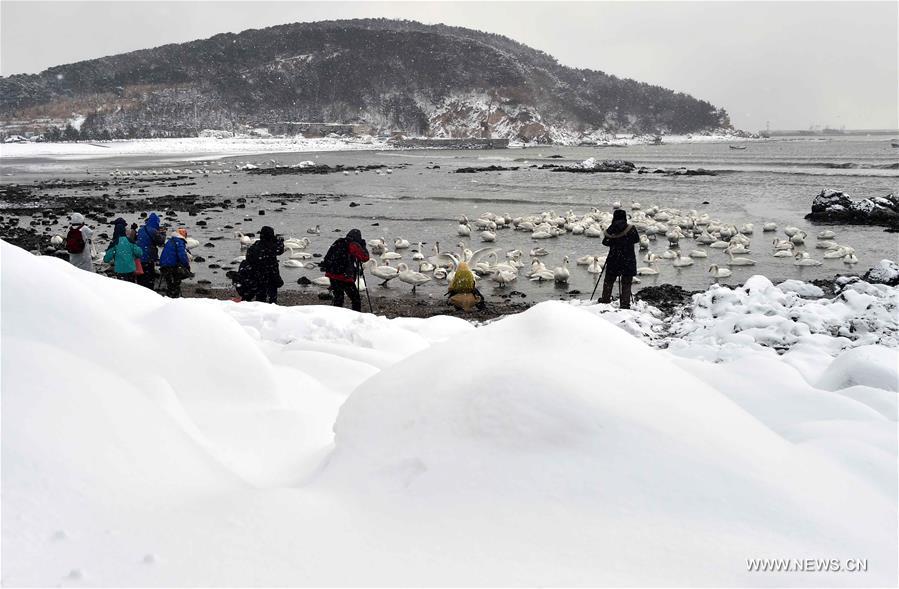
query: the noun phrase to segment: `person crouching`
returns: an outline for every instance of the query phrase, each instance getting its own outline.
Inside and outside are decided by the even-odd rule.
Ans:
[[[165,244],[159,258],[160,272],[166,284],[166,296],[173,298],[181,298],[181,282],[192,275],[190,268],[190,259],[187,252],[186,242],[187,228],[179,228],[175,233]]]
[[[116,278],[130,282],[135,282],[136,275],[135,274],[137,268],[135,260],[140,258],[143,254],[143,250],[138,246],[130,241],[125,235],[123,230],[120,235],[112,246],[108,248],[104,256],[104,262],[109,263],[114,261],[114,270]]]

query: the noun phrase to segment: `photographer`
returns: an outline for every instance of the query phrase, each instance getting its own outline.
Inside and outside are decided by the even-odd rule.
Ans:
[[[348,233],[346,237],[337,239],[329,249],[320,265],[329,280],[333,298],[333,305],[342,307],[345,295],[350,297],[352,309],[356,311],[361,311],[361,298],[356,282],[361,268],[361,264],[369,260],[369,253],[360,231],[352,228]]]
[[[278,289],[284,285],[283,280],[280,275],[278,261],[278,256],[284,253],[284,247],[283,238],[275,235],[274,228],[265,225],[259,232],[259,240],[250,247],[247,253],[246,262],[255,274],[256,300],[262,302],[277,303]]]

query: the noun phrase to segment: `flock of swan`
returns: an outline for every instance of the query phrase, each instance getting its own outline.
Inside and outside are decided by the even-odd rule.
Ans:
[[[593,208],[590,212],[579,215],[569,211],[562,215],[551,211],[517,217],[486,212],[474,219],[461,215],[455,233],[469,241],[479,238],[484,246],[473,250],[462,240],[451,251],[441,251],[439,241],[426,252],[422,242],[413,243],[403,237],[370,239],[368,245],[372,258],[363,267],[384,286],[395,280],[409,285],[414,293],[417,287],[430,282],[450,283],[460,263],[466,262],[478,279],[487,280],[502,288],[524,278],[532,282],[551,282],[561,285],[567,284],[572,274],[572,264],[595,276],[601,273],[606,260],[605,255],[584,255],[573,260],[566,254],[557,265],[548,265],[543,261],[551,252],[544,246],[561,235],[581,235],[587,238],[601,239],[612,218],[612,212]],[[747,256],[753,252],[752,240],[757,228],[751,223],[733,224],[696,211],[653,206],[645,209],[637,202],[630,204],[629,220],[640,232],[639,251],[643,263],[637,269],[638,277],[659,275],[659,264],[668,263],[674,268],[682,269],[711,260],[709,255],[718,252],[727,256],[709,265],[708,271],[714,281],[732,276],[732,267],[756,265],[758,261]],[[780,258],[791,258],[793,266],[820,266],[823,262],[802,249],[810,236],[798,227],[784,227],[779,237],[777,224],[771,222],[762,224],[761,232],[772,236],[769,256]],[[815,246],[826,260],[841,259],[847,266],[859,262],[853,247],[837,242],[834,231],[825,230],[817,233]],[[306,250],[311,242],[309,237],[285,239],[285,267],[313,269],[318,266],[308,260],[314,256]],[[503,231],[527,232],[535,243],[526,254],[522,249],[504,250],[494,244],[500,240]],[[235,233],[244,248],[253,242],[248,236]],[[320,235],[321,227],[317,225],[306,230],[312,236]],[[328,287],[328,278],[320,277],[310,282]],[[623,206],[618,202],[612,204],[612,211]]]

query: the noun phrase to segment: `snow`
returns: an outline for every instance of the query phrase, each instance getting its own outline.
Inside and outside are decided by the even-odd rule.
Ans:
[[[200,155],[228,155],[291,152],[312,152],[358,150],[375,150],[390,149],[386,143],[369,137],[336,139],[330,138],[276,137],[259,137],[242,135],[231,137],[221,136],[221,132],[211,131],[204,137],[77,142],[56,142],[13,144],[1,144],[0,157],[9,158],[57,157],[61,158],[110,157],[155,155],[171,155],[186,159]]]
[[[883,259],[878,264],[867,273],[866,279],[870,281],[883,284],[894,283],[899,281],[899,264],[891,260]]]
[[[889,338],[832,334],[829,322],[880,318],[896,289],[859,282],[847,285],[837,301],[809,301],[755,276],[743,289],[714,288],[697,296],[698,315],[677,353],[654,348],[663,321],[641,302],[627,312],[609,306],[552,302],[480,327],[453,317],[392,320],[330,307],[291,307],[207,300],[169,300],[136,286],[81,271],[56,258],[33,256],[4,242],[0,244],[2,267],[2,437],[3,581],[5,585],[173,586],[422,585],[894,585],[896,581],[896,348]],[[747,558],[868,558],[867,574],[748,573]],[[703,360],[711,337],[724,337],[717,325],[740,326],[745,337],[717,345],[732,348],[729,361]],[[777,320],[760,322],[771,310],[804,317],[794,333]],[[779,338],[789,346],[783,355],[758,342]]]

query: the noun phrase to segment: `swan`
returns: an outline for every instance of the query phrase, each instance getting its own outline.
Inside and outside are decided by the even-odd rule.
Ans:
[[[800,228],[792,226],[788,226],[784,228],[784,233],[789,237],[791,237],[796,234],[800,232]]]
[[[790,240],[786,239],[773,239],[773,246],[775,250],[791,250],[794,248],[794,244]]]
[[[650,244],[649,238],[645,235],[640,235],[639,247],[640,251],[648,251]]]
[[[412,293],[415,294],[416,288],[420,285],[430,281],[431,278],[422,273],[410,270],[405,263],[401,263],[397,266],[398,276],[399,280],[408,284],[412,285]]]
[[[318,235],[320,234],[320,225],[318,224],[313,228],[307,228],[306,232],[309,234]]]
[[[305,268],[305,263],[295,259],[288,259],[283,262],[283,266],[291,268]]]
[[[532,239],[548,239],[554,236],[552,232],[545,230],[539,230],[541,231],[536,231],[531,235]]]
[[[673,262],[673,266],[678,267],[682,267],[691,266],[693,263],[693,259],[689,257],[685,256],[678,256]]]
[[[459,224],[457,230],[457,235],[465,237],[470,236],[471,230],[467,223]]]
[[[801,266],[819,266],[823,264],[821,261],[812,259],[807,252],[801,252],[796,254],[795,258],[794,265]]]
[[[707,246],[714,249],[726,249],[728,248],[730,244],[726,241],[721,240],[717,240]]]
[[[368,242],[368,246],[369,250],[372,254],[379,255],[384,253],[387,251],[385,242],[381,239],[373,239]]]
[[[247,256],[239,256],[231,260],[232,265],[233,264],[239,264],[245,260]]]
[[[304,260],[312,258],[313,254],[303,251],[291,251],[289,258],[292,259]]]
[[[804,244],[804,241],[807,235],[804,231],[800,231],[789,237],[791,242],[796,245],[800,245]]]
[[[402,259],[402,255],[394,251],[385,251],[380,257],[382,261],[386,261],[398,259]]]
[[[754,225],[751,223],[747,223],[742,225],[739,229],[739,233],[745,235],[750,235],[754,233]]]
[[[746,254],[751,253],[750,250],[741,244],[733,244],[727,249],[735,254]]]
[[[491,273],[491,280],[497,283],[500,287],[504,287],[509,283],[514,282],[518,277],[518,273],[505,270],[499,270]]]
[[[829,240],[834,239],[836,235],[834,231],[830,230],[825,230],[817,233],[817,240]]]
[[[406,249],[410,248],[410,243],[408,240],[401,238],[396,238],[394,241],[395,250]]]
[[[792,250],[788,250],[784,249],[782,250],[778,250],[774,252],[773,257],[792,257],[794,254]]]
[[[421,250],[422,250],[422,244],[423,243],[419,242],[417,248],[418,249],[413,248],[414,254],[413,252],[412,259],[414,261],[420,261],[424,260],[424,255]]]
[[[828,251],[824,253],[822,257],[825,259],[841,259],[850,253],[843,247],[839,247]]]
[[[427,261],[421,261],[419,264],[419,272],[432,272],[436,269],[435,265]]]
[[[545,268],[533,272],[529,276],[529,280],[533,282],[542,282],[547,281],[554,280],[554,275],[552,271]]]
[[[707,258],[708,256],[707,252],[703,250],[693,250],[688,254],[692,258]]]
[[[661,259],[672,260],[673,260],[679,257],[678,253],[670,249],[669,249],[659,256]]]
[[[488,230],[485,230],[480,233],[481,240],[484,242],[495,242],[496,238],[496,234]]]
[[[650,253],[645,258],[646,263],[647,261],[648,266],[642,267],[638,267],[636,271],[638,275],[656,275],[660,272],[655,268],[653,266],[657,259],[655,255]]]
[[[569,257],[565,255],[562,266],[554,268],[553,273],[555,282],[560,284],[568,282],[570,276],[570,272],[568,268],[569,262]]]
[[[389,281],[397,277],[398,273],[397,268],[392,267],[388,264],[378,265],[376,259],[371,259],[364,265],[368,266],[370,274],[381,280],[380,286],[386,286]]]
[[[701,245],[709,245],[715,242],[715,238],[710,235],[706,229],[696,238],[696,242]]]
[[[848,265],[852,265],[857,264],[859,260],[857,256],[853,253],[850,253],[843,257],[843,262]]]
[[[52,237],[50,241],[51,245],[55,247],[56,248],[58,248],[63,245],[64,241],[63,237],[57,234]]]
[[[443,280],[447,278],[448,272],[446,268],[440,267],[435,267],[433,271],[433,277],[438,280]]]
[[[585,229],[584,235],[594,238],[603,237],[604,231],[601,226],[595,225],[597,224],[593,224]]]
[[[324,276],[313,279],[311,282],[316,285],[321,286],[329,287],[330,285],[330,280],[327,276]]]
[[[596,256],[589,255],[585,255],[580,257],[576,259],[576,265],[583,266],[591,264]]]
[[[777,224],[773,222],[768,222],[763,225],[763,232],[773,232],[777,230]]]
[[[742,266],[755,265],[757,261],[747,258],[737,257],[735,258],[732,251],[728,250],[725,252],[728,253],[730,257],[729,265],[733,266],[738,265]]]
[[[239,241],[242,247],[247,247],[253,243],[253,239],[250,237],[238,231],[237,230],[234,234]]]
[[[732,271],[727,268],[721,268],[717,265],[711,265],[708,271],[710,272],[715,279],[724,278],[728,277],[732,275]]]
[[[535,257],[544,256],[548,255],[549,252],[544,248],[540,247],[535,247],[537,248],[533,248],[530,252],[530,256]]]
[[[536,259],[532,259],[531,266],[527,274],[528,277],[531,277],[540,272],[547,272],[548,270],[542,261]],[[550,270],[550,275],[552,274]]]
[[[587,268],[588,273],[594,274],[598,274],[602,272],[605,262],[605,258],[595,257],[593,261]]]

